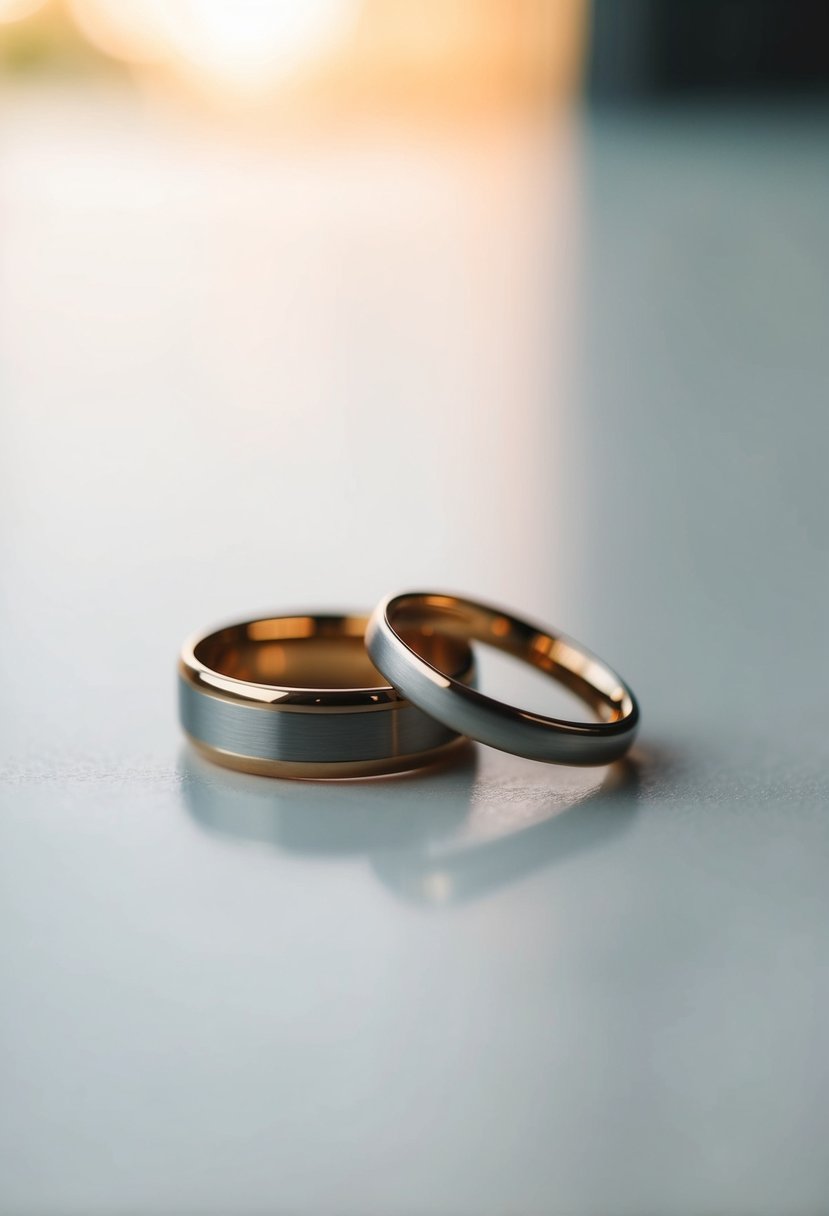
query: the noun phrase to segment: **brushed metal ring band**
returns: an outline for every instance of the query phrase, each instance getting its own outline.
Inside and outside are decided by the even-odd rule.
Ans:
[[[433,763],[463,741],[456,732],[419,711],[383,680],[370,661],[363,642],[367,616],[298,614],[269,617],[227,626],[188,640],[181,651],[178,672],[180,721],[185,732],[203,755],[229,768],[267,775],[307,778],[341,778],[393,773]],[[474,660],[467,642],[439,637],[419,637],[416,630],[408,640],[433,661],[448,665],[459,682],[474,678]]]
[[[632,744],[639,724],[639,710],[633,693],[607,665],[571,639],[490,606],[451,595],[419,592],[395,595],[382,601],[373,612],[366,633],[366,645],[376,667],[407,699],[448,728],[499,749],[546,762],[576,765],[604,765],[620,758]],[[451,673],[413,651],[405,640],[405,631],[414,627],[461,640],[485,642],[536,667],[572,690],[598,714],[599,722],[573,722],[547,717],[502,703],[458,682]]]

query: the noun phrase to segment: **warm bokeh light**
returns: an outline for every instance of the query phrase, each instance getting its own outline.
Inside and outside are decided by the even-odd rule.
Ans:
[[[354,0],[241,0],[182,0],[174,6],[169,6],[171,52],[186,66],[216,82],[241,91],[258,90],[272,83],[307,57],[322,52],[335,42],[356,15]]]
[[[5,22],[0,63],[16,72],[53,69],[55,76],[111,74],[108,64],[126,65],[127,73],[153,93],[195,97],[226,110],[284,123],[305,123],[329,115],[339,123],[347,114],[405,114],[429,118],[547,102],[572,95],[581,80],[588,0],[454,0],[426,5],[413,0],[0,0],[0,22]]]
[[[235,92],[259,92],[274,85],[307,58],[329,49],[355,18],[356,0],[211,0],[70,0],[70,9],[80,29],[92,43],[107,55],[133,63],[164,63],[207,84]]]
[[[45,4],[46,0],[0,0],[0,24],[15,22],[31,15]]]
[[[80,30],[95,47],[109,56],[129,62],[144,63],[163,61],[169,53],[170,6],[162,0],[69,0],[69,8]]]

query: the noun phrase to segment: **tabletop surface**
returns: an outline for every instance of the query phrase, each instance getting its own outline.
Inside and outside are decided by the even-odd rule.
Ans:
[[[483,123],[472,131],[414,129],[247,141],[194,118],[175,120],[129,97],[18,90],[4,93],[0,148],[0,619],[2,626],[0,1013],[0,1209],[13,1215],[273,1213],[416,1216],[819,1213],[829,1206],[828,646],[829,115],[812,110],[706,110]],[[421,587],[480,595],[568,631],[611,662],[638,693],[644,725],[631,763],[617,771],[552,768],[480,749],[446,772],[362,783],[307,784],[232,775],[195,758],[181,741],[173,696],[176,651],[193,629],[268,610],[368,608],[387,591]],[[483,664],[489,689],[558,705],[558,695],[501,663]]]

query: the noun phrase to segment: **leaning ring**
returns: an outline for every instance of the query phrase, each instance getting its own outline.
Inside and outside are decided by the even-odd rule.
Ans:
[[[276,616],[232,625],[191,639],[183,646],[179,664],[179,705],[182,726],[196,747],[212,760],[237,770],[284,777],[325,778],[358,777],[409,770],[438,760],[463,741],[456,732],[422,713],[390,686],[374,668],[364,648],[365,615],[308,615]],[[406,636],[417,652],[449,672],[461,684],[474,678],[474,660],[468,644],[458,639],[420,635],[416,629]]]
[[[449,729],[508,752],[547,762],[578,765],[605,765],[621,757],[632,744],[639,724],[639,709],[632,691],[606,664],[571,639],[487,605],[445,594],[406,593],[384,599],[372,613],[366,633],[366,646],[376,667],[408,700]],[[536,667],[576,693],[599,716],[599,722],[573,722],[547,717],[502,703],[458,681],[441,663],[414,651],[405,638],[411,628],[467,642],[474,639],[493,646]]]

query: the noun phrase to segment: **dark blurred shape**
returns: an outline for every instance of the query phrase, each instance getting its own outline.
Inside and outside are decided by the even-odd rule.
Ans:
[[[108,60],[81,35],[65,7],[49,4],[16,22],[0,22],[0,77],[46,75],[65,79],[118,71],[119,67]]]
[[[829,2],[825,0],[594,0],[588,62],[588,93],[598,101],[622,101],[697,93],[748,93],[829,91]]]

